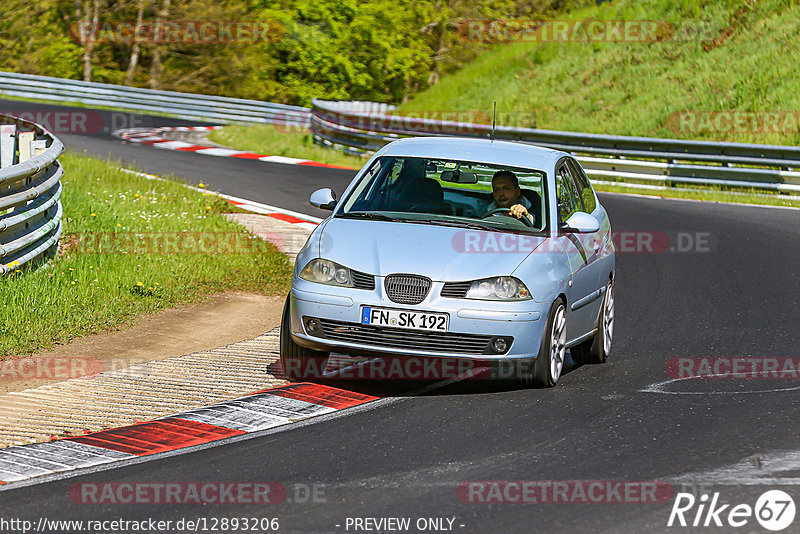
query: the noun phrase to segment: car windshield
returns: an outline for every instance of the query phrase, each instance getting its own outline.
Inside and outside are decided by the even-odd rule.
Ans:
[[[347,197],[336,216],[347,218],[363,218],[458,226],[491,230],[540,232],[546,230],[545,171],[441,158],[391,157],[385,156],[376,160]],[[509,215],[508,207],[519,203],[531,214],[527,222]],[[493,193],[493,179],[496,175],[495,186],[497,191]]]

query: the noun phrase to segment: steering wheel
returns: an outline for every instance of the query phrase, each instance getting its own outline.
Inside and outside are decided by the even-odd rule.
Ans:
[[[510,214],[510,208],[503,208],[502,207],[493,209],[481,218],[485,219],[495,215],[502,214],[513,218],[522,222],[527,226],[533,228],[534,224],[529,218],[524,216],[518,219]]]

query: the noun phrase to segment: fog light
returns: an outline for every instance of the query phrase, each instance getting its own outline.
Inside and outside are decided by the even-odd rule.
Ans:
[[[316,333],[320,332],[321,328],[319,319],[315,318],[311,318],[307,320],[306,326],[309,332]]]
[[[508,344],[505,338],[496,338],[493,342],[493,347],[496,352],[500,353],[505,352],[508,347]]]

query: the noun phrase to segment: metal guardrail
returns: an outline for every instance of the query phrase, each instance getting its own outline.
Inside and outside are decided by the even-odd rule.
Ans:
[[[518,141],[573,153],[590,176],[638,181],[712,185],[798,192],[800,185],[800,147],[618,136],[499,126],[495,130],[495,139]],[[453,136],[489,138],[491,125],[435,120],[361,112],[340,103],[313,99],[309,125],[317,141],[327,145],[337,145],[355,153],[374,152],[386,144],[401,137],[416,136]]]
[[[64,172],[57,159],[64,150],[64,146],[59,139],[37,124],[0,114],[0,275],[4,275],[44,255],[57,247],[62,230],[62,207],[60,201],[62,186],[60,180]]]
[[[386,115],[394,111],[397,107],[391,104],[368,101],[324,101],[327,105],[335,108],[336,110],[369,115]],[[324,102],[320,100],[318,102]]]
[[[0,72],[0,95],[59,101],[71,101],[93,106],[111,107],[141,112],[161,113],[190,120],[204,120],[223,123],[251,123],[283,121],[302,124],[307,124],[309,108],[252,100],[148,89],[24,74]]]
[[[318,142],[341,147],[352,153],[372,152],[400,137],[424,135],[444,136],[489,137],[490,125],[425,119],[392,115],[393,106],[374,102],[333,102],[313,99],[312,109],[259,101],[138,88],[5,72],[0,72],[0,94],[60,101],[74,101],[90,105],[159,113],[189,119],[203,119],[223,123],[281,122],[285,124],[309,126]],[[534,144],[573,153],[591,176],[637,182],[654,182],[731,186],[791,192],[800,192],[800,147],[619,136],[500,126],[495,129],[495,138]]]

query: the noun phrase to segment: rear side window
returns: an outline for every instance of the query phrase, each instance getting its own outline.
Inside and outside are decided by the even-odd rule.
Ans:
[[[556,190],[559,218],[560,222],[564,222],[574,213],[581,210],[581,205],[570,171],[565,163],[561,163],[556,172]]]
[[[583,211],[591,214],[596,208],[596,201],[594,192],[590,184],[587,176],[580,165],[576,161],[569,159],[568,161],[570,166],[577,190],[578,195],[582,201],[583,207]]]

